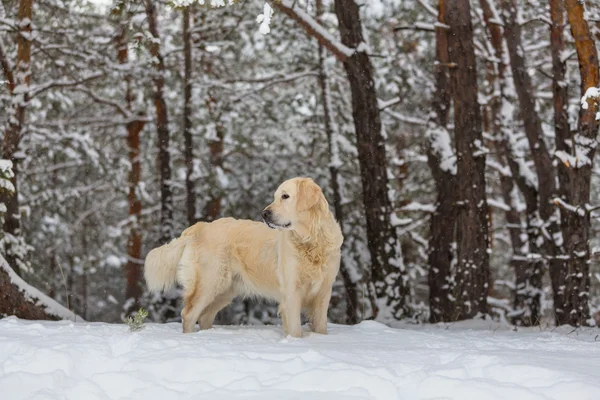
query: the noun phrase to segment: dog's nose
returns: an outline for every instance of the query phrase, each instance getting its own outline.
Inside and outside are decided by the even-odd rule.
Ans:
[[[265,220],[271,219],[270,218],[272,214],[272,211],[269,209],[264,209],[262,213],[262,218]]]

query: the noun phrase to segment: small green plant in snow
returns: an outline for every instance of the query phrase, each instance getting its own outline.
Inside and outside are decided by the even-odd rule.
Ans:
[[[128,316],[125,321],[129,327],[129,331],[132,332],[140,331],[144,328],[143,324],[145,320],[149,313],[141,307],[134,316]]]

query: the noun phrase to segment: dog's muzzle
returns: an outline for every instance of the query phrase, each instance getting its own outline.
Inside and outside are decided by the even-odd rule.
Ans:
[[[291,225],[291,223],[284,224],[284,225],[277,223],[273,220],[273,212],[269,209],[265,209],[262,213],[262,218],[265,224],[269,227],[273,229],[289,228]]]

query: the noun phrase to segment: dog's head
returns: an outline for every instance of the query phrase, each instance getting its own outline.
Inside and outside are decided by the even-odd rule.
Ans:
[[[328,210],[328,205],[320,187],[310,178],[293,178],[282,183],[276,191],[274,197],[274,201],[268,206],[264,210],[262,214],[263,221],[270,227],[274,229],[291,230],[297,229],[298,225],[308,222],[311,217],[311,212],[324,210]]]

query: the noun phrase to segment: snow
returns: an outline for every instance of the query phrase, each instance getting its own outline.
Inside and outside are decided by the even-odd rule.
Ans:
[[[12,169],[13,165],[12,161],[4,159],[0,159],[0,173],[3,174],[7,174],[8,176],[12,176]]]
[[[264,3],[264,9],[263,14],[258,15],[257,17],[257,21],[260,25],[259,30],[261,34],[265,35],[269,33],[270,33],[270,27],[271,19],[273,15],[273,11],[271,7],[268,3]]]
[[[402,207],[401,206],[401,210],[406,211],[418,211],[422,212],[433,213],[436,211],[436,207],[434,205],[430,204],[423,204],[419,202],[412,202],[406,205]]]
[[[22,278],[18,276],[8,264],[2,255],[0,253],[0,268],[4,270],[8,274],[10,281],[24,292],[26,298],[33,300],[39,305],[44,305],[46,313],[65,319],[75,319],[80,321],[84,320],[51,298],[47,296],[34,287],[31,286],[25,282]]]
[[[600,101],[600,88],[593,87],[589,87],[584,95],[581,99],[581,106],[584,110],[588,110],[589,105],[588,101]],[[600,111],[599,111],[596,116],[596,120],[600,120]]]
[[[437,125],[431,127],[427,130],[426,135],[429,139],[432,151],[440,158],[440,168],[444,171],[448,172],[453,175],[456,175],[456,158],[453,151],[452,145],[452,141],[448,132],[444,127],[438,126]]]
[[[600,391],[600,347],[595,329],[558,328],[553,331],[538,328],[515,331],[491,322],[472,322],[430,326],[402,325],[397,330],[369,320],[354,326],[330,325],[328,336],[306,333],[302,339],[284,338],[280,327],[222,327],[185,335],[180,332],[180,324],[148,324],[141,332],[129,333],[126,325],[118,324],[26,321],[11,317],[0,320],[0,384],[3,389],[3,396],[12,400],[29,399],[84,399],[88,400],[129,399],[285,399],[479,399],[595,399]]]

